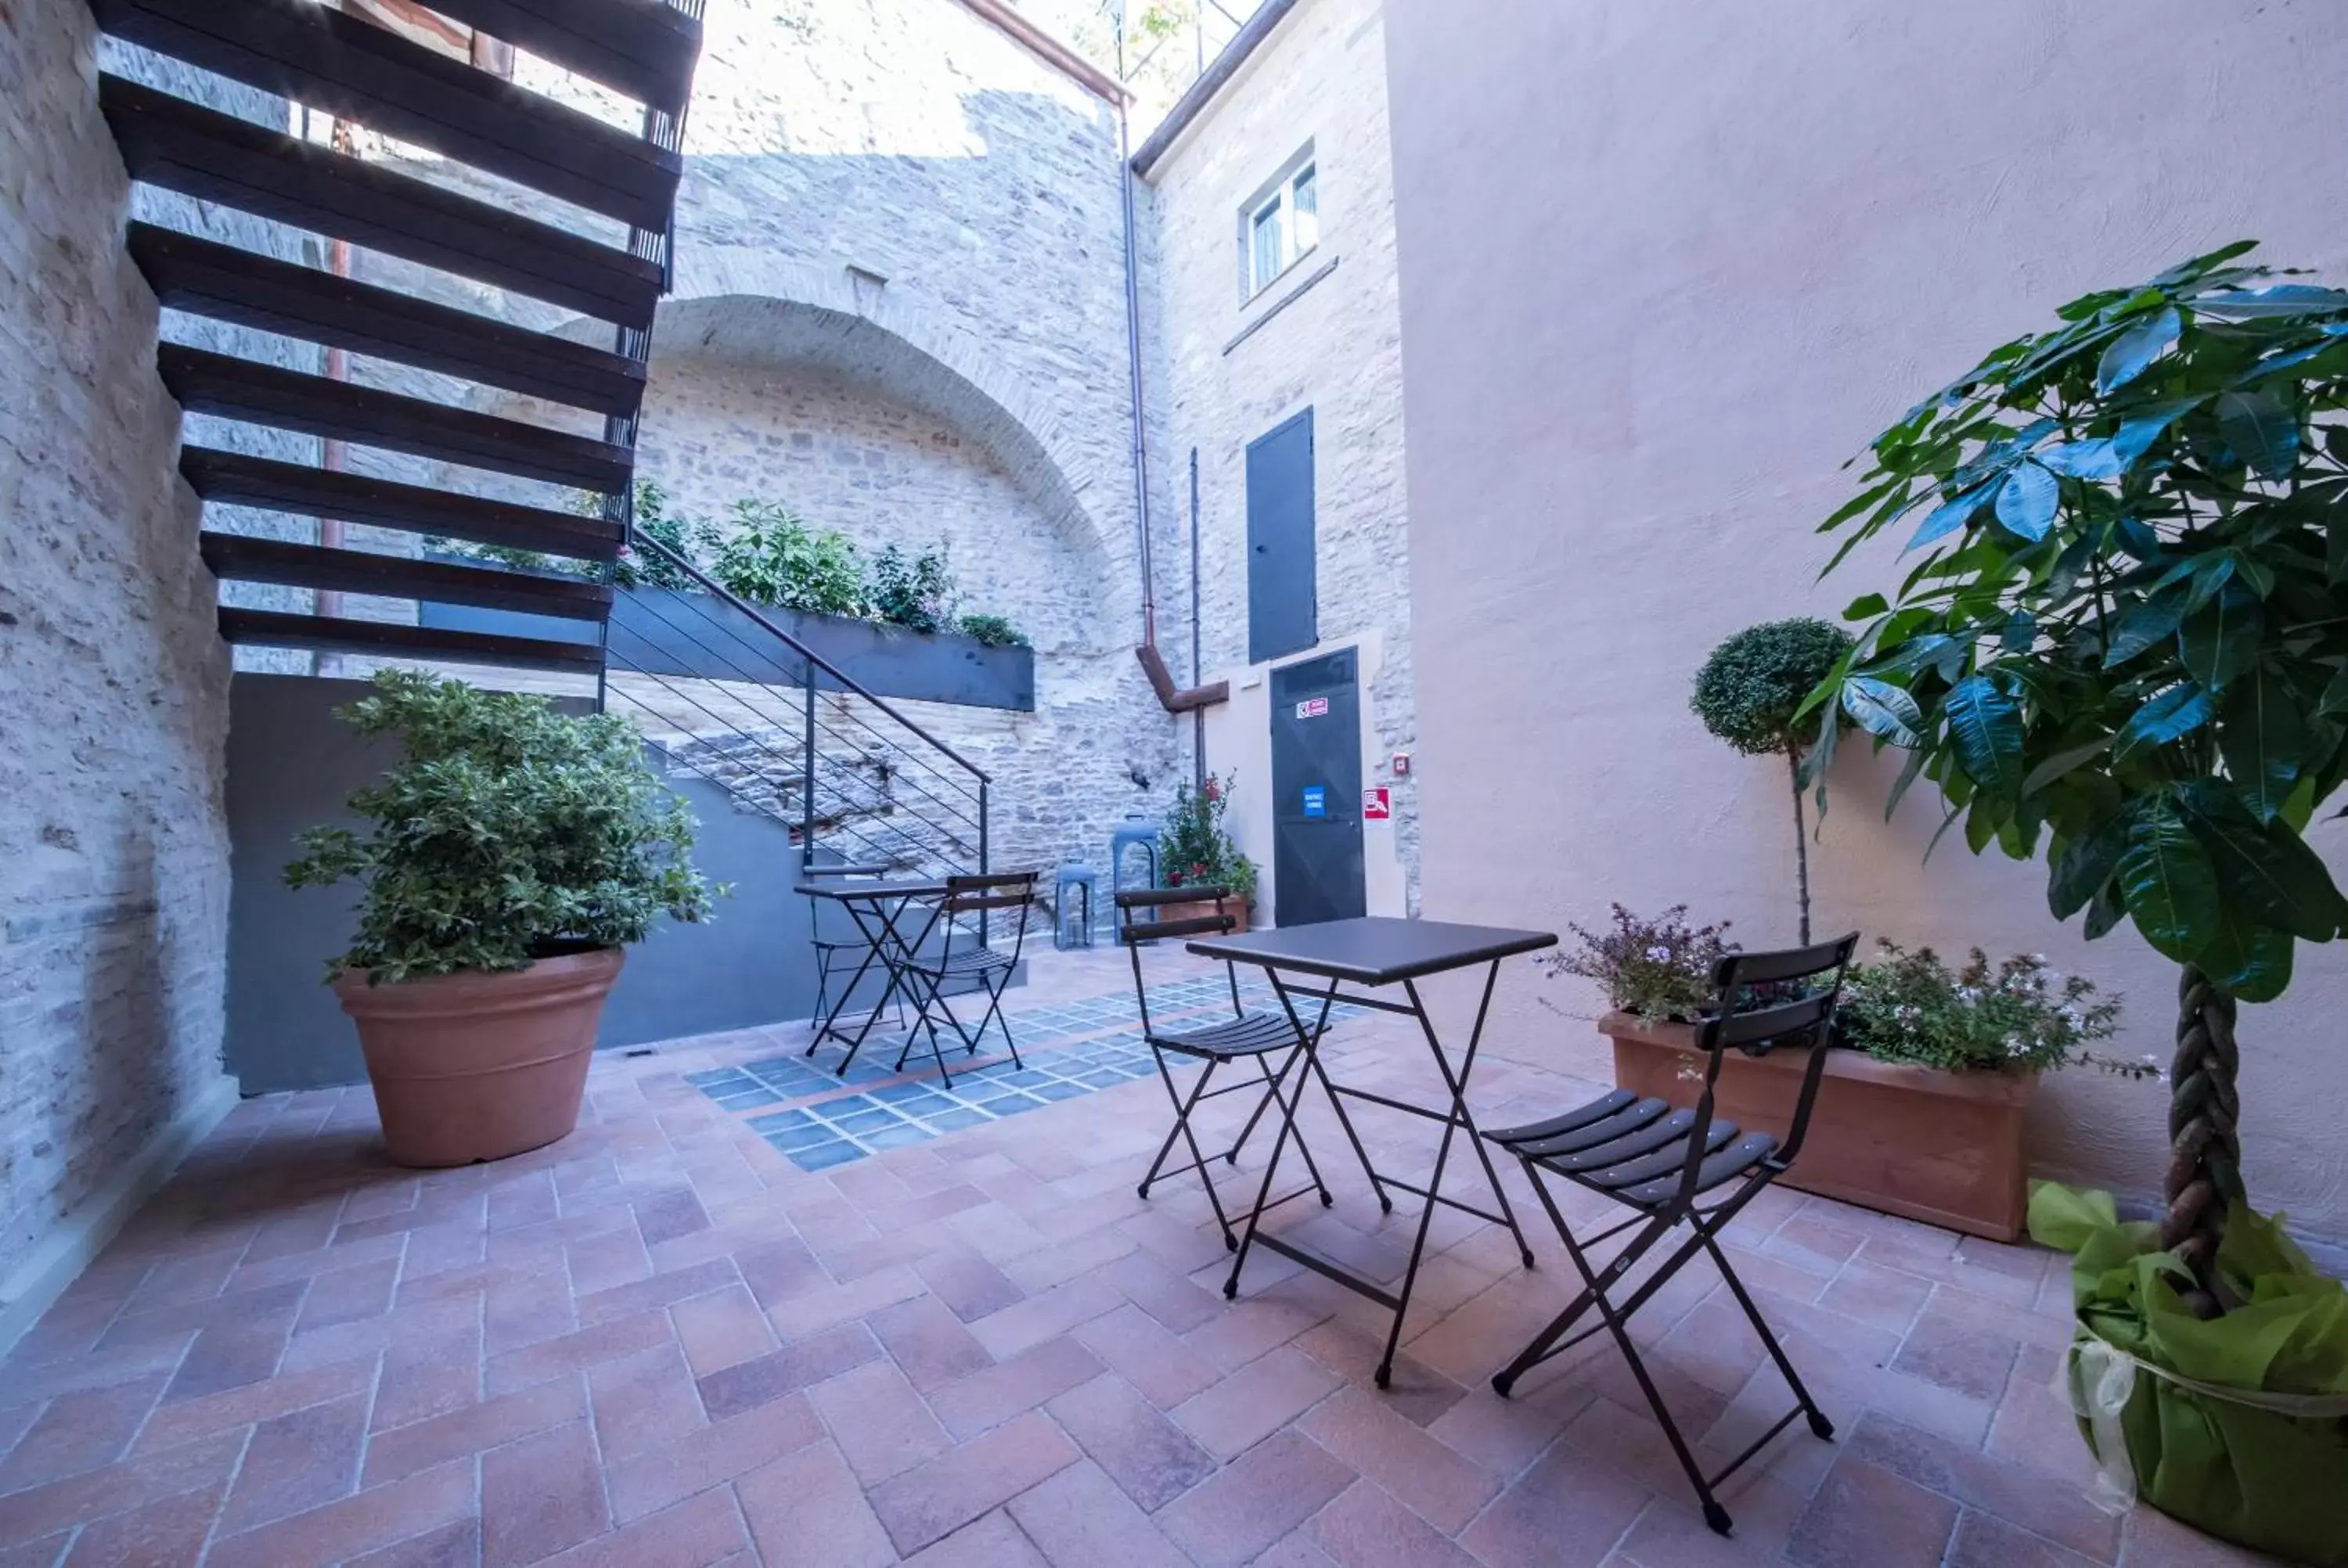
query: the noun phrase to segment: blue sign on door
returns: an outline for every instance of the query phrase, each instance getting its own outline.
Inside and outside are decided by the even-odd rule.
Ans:
[[[1309,817],[1325,817],[1327,814],[1325,787],[1319,785],[1308,785],[1303,789],[1303,815]]]

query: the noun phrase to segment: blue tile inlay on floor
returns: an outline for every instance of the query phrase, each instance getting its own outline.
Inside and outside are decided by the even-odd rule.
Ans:
[[[964,1070],[954,1066],[951,1088],[929,1077],[751,1117],[751,1128],[802,1170],[816,1171],[1155,1074],[1157,1063],[1138,1035],[1139,1009],[1130,993],[1050,1006],[1010,1017],[1009,1029],[1024,1045],[1102,1033],[1105,1037],[1045,1050],[1021,1066],[1005,1060]],[[896,1078],[905,1036],[874,1032],[844,1073],[827,1062],[845,1055],[845,1048],[829,1040],[812,1058],[794,1052],[689,1075],[687,1081],[728,1110],[743,1111]],[[1230,990],[1221,977],[1200,977],[1153,989],[1148,999],[1152,1013],[1170,1016],[1229,1005]],[[1270,987],[1251,978],[1241,984],[1241,1000],[1251,1008],[1278,1009]],[[908,1072],[930,1064],[926,1040],[905,1060]],[[1341,1005],[1332,1009],[1332,1020],[1361,1010]]]

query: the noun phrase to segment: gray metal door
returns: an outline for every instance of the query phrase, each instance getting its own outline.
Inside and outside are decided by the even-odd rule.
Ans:
[[[1356,654],[1349,649],[1272,671],[1272,768],[1274,800],[1275,924],[1287,927],[1362,916],[1366,912],[1361,802],[1362,774]]]
[[[1315,551],[1314,446],[1313,412],[1308,408],[1248,446],[1246,458],[1250,662],[1261,662],[1313,648],[1317,641],[1317,580]]]

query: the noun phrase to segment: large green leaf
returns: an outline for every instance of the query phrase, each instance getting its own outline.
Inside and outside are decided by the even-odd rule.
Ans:
[[[2026,461],[2016,466],[1998,489],[1995,508],[1998,522],[2015,535],[2034,542],[2042,538],[2052,526],[2059,498],[2059,485],[2054,475],[2035,463]]]
[[[2188,682],[2178,682],[2153,698],[2139,708],[2120,732],[2114,749],[2114,764],[2123,764],[2139,748],[2169,743],[2210,721],[2215,706],[2208,693]]]
[[[1976,672],[1960,681],[1946,696],[1945,708],[1961,765],[1984,790],[2010,799],[2020,794],[2024,774],[2023,760],[2024,736],[2018,703],[1989,677]]]
[[[2116,880],[2106,882],[2088,903],[2083,926],[2084,934],[2088,940],[2099,939],[2114,929],[2127,914]]]
[[[2042,791],[2086,763],[2112,750],[2116,736],[2106,735],[2093,740],[2065,747],[2046,757],[2032,769],[2024,781],[2024,793],[2028,795]]]
[[[2048,901],[2051,913],[2059,920],[2070,917],[2083,908],[2112,880],[2127,842],[2128,824],[2125,816],[2109,818],[2085,833],[2060,844],[2053,856],[2048,881]]]
[[[2097,365],[2096,391],[2106,395],[2133,380],[2179,337],[2183,324],[2178,312],[2173,305],[2134,324],[2107,346]]]
[[[1842,692],[1843,708],[1863,728],[1896,744],[1910,746],[1919,745],[1923,716],[1912,696],[1903,689],[1873,677],[1853,676],[1845,682]]]
[[[2301,769],[2304,733],[2299,707],[2289,684],[2271,669],[2263,668],[2234,684],[2219,714],[2218,743],[2228,771],[2242,800],[2264,821],[2274,820],[2294,786]]]
[[[2188,785],[2181,798],[2182,816],[2208,852],[2225,901],[2260,923],[2315,942],[2331,939],[2348,913],[2323,862],[2286,822],[2260,823],[2232,793],[2211,782]]]
[[[2255,664],[2264,625],[2263,608],[2254,593],[2240,582],[2230,582],[2210,604],[2187,619],[2180,631],[2179,651],[2187,671],[2206,689],[2217,692]]]
[[[2191,963],[2216,936],[2220,912],[2217,878],[2207,852],[2174,808],[2157,799],[2139,813],[2132,823],[2117,866],[2118,886],[2128,914],[2147,940],[2164,955],[2180,963]]]
[[[2273,391],[2263,388],[2249,391],[2230,391],[2220,395],[2215,405],[2220,434],[2232,452],[2257,475],[2273,479],[2288,476],[2296,460],[2300,438],[2298,420],[2288,404]]]
[[[1928,515],[1903,549],[1910,551],[1962,528],[1991,500],[1998,488],[1993,485],[1981,485],[1945,503]]]
[[[2256,1003],[2276,999],[2287,989],[2292,970],[2293,938],[2288,934],[2244,918],[2238,911],[2229,910],[2222,916],[2213,935],[2194,961],[2218,986],[2241,1000]]]
[[[2348,664],[2344,664],[2333,672],[2323,692],[2318,706],[2318,713],[2326,715],[2348,711]]]
[[[2174,636],[2185,617],[2187,592],[2181,588],[2172,588],[2135,604],[2118,615],[2103,663],[2111,669]]]
[[[2177,419],[2200,403],[2200,398],[2181,398],[2146,408],[2124,419],[2113,438],[2114,452],[2125,466],[2136,463]]]

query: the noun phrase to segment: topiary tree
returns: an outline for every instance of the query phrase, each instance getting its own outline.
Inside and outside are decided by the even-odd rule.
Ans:
[[[1799,939],[1806,947],[1810,939],[1810,904],[1807,858],[1807,834],[1802,801],[1806,727],[1797,727],[1796,716],[1813,690],[1831,675],[1853,642],[1850,635],[1824,620],[1802,618],[1761,624],[1735,634],[1715,648],[1696,676],[1690,706],[1709,731],[1746,755],[1782,753],[1787,759],[1797,830]]]
[[[1970,846],[2028,859],[2045,841],[2051,911],[2100,938],[2125,920],[2181,968],[2163,1240],[2197,1276],[2194,1308],[2207,1317],[2226,1307],[2212,1259],[2230,1211],[2244,1200],[2237,1126],[2237,1001],[2275,999],[2289,985],[2295,943],[2339,936],[2348,907],[2303,833],[2348,774],[2348,292],[2270,280],[2266,268],[2230,265],[2247,241],[2180,264],[2140,287],[2093,293],[2059,309],[2062,326],[2009,343],[1876,438],[1861,491],[1820,527],[1850,532],[1828,571],[1861,542],[1922,511],[1906,548],[1924,552],[1893,600],[1869,593],[1846,612],[1867,628],[1822,692],[1878,740],[1911,752],[1892,799],[1921,774],[1939,785]]]

